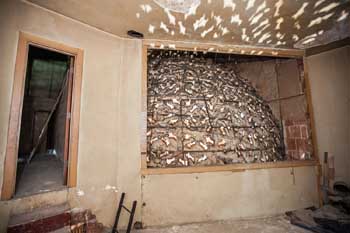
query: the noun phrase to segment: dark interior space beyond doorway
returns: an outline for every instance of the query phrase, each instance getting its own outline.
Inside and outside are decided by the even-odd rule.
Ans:
[[[66,182],[66,165],[68,160],[67,149],[68,144],[67,137],[69,126],[67,129],[67,112],[70,112],[69,106],[70,106],[71,79],[69,69],[72,64],[70,56],[56,52],[33,46],[29,46],[23,103],[18,154],[18,158],[15,196],[22,196],[59,189],[64,187]]]

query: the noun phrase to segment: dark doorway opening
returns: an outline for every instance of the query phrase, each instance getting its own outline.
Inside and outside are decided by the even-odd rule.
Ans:
[[[61,189],[66,186],[68,157],[68,150],[71,100],[72,92],[73,57],[53,51],[29,45],[22,112],[18,153],[15,196],[25,196],[38,193]]]

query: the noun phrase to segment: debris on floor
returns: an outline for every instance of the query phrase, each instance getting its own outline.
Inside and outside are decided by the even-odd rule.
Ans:
[[[349,188],[344,184],[335,183],[334,188],[333,187],[334,192],[329,194],[329,204],[327,204],[318,209],[314,208],[310,208],[293,211],[285,213],[290,217],[291,223],[305,229],[318,233],[350,233],[350,195]]]
[[[133,230],[132,233],[311,233],[306,230],[293,225],[289,221],[286,216],[280,215],[272,217],[264,218],[258,218],[242,220],[229,220],[206,222],[196,223],[181,225],[177,225],[165,227],[155,228],[148,228],[140,230]]]

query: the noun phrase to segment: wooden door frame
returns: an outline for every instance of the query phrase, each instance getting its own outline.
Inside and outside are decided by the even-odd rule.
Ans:
[[[45,39],[23,32],[19,32],[19,37],[15,67],[9,121],[8,128],[6,149],[4,166],[3,179],[1,194],[1,200],[7,200],[11,199],[15,191],[17,163],[19,140],[23,102],[27,63],[29,49],[29,45],[31,45],[65,54],[74,57],[74,66],[72,95],[71,118],[69,140],[69,156],[68,171],[67,186],[72,187],[76,186],[77,180],[77,170],[78,148],[79,131],[80,111],[81,88],[82,82],[83,50],[65,45],[60,43]]]

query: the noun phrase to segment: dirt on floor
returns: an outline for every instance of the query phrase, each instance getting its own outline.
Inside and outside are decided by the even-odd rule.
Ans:
[[[158,228],[151,228],[140,230],[133,230],[133,233],[214,233],[212,232],[219,233],[309,233],[309,231],[303,229],[298,227],[291,224],[287,216],[283,215],[273,217],[243,220],[229,220],[212,222],[204,223],[196,223],[184,225],[178,225],[166,227]]]

